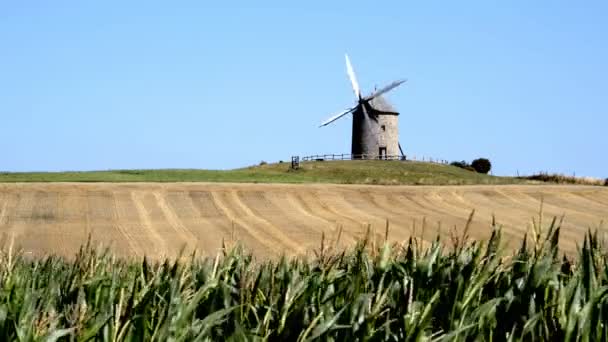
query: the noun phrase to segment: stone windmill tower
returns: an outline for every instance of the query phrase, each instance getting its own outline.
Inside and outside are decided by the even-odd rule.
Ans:
[[[350,113],[353,113],[352,132],[352,143],[351,152],[354,158],[372,159],[403,155],[399,144],[398,133],[398,117],[399,113],[394,109],[382,95],[404,83],[407,80],[398,80],[380,89],[375,91],[369,96],[362,96],[360,90],[353,68],[347,55],[345,55],[347,70],[357,101],[356,105],[343,111],[340,113],[331,117],[322,123],[320,127],[325,126],[342,117]]]

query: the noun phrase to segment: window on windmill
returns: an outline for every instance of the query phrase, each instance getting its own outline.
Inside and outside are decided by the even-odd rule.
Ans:
[[[381,125],[381,129],[382,131],[386,131],[386,126],[385,125]]]

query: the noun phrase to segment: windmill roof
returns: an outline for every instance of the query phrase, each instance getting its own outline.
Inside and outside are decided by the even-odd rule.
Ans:
[[[369,102],[372,107],[373,108],[378,111],[385,112],[394,113],[398,113],[398,112],[385,98],[381,96],[378,96],[374,98]]]

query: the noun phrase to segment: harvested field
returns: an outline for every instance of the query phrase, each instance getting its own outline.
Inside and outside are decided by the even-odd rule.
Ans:
[[[518,246],[526,229],[531,226],[532,218],[539,215],[540,199],[544,199],[544,219],[547,223],[552,217],[565,215],[561,241],[563,249],[572,251],[588,228],[598,228],[608,217],[608,188],[584,186],[507,185],[503,186],[392,186],[193,183],[30,183],[0,184],[0,233],[13,238],[26,254],[37,255],[55,253],[72,256],[90,235],[96,242],[108,245],[120,256],[176,256],[183,247],[188,251],[195,248],[202,254],[212,255],[219,251],[223,240],[230,244],[237,240],[259,257],[271,257],[280,254],[307,254],[318,248],[323,231],[328,240],[334,240],[342,226],[341,247],[350,244],[364,236],[369,224],[377,237],[383,237],[387,220],[390,225],[389,240],[402,241],[413,235],[431,240],[438,232],[447,235],[455,225],[462,230],[472,209],[477,210],[469,233],[472,238],[483,239],[488,237],[493,213],[504,228],[505,238]]]

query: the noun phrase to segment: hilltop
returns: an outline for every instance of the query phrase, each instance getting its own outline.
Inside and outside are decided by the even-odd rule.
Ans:
[[[289,163],[276,163],[229,170],[171,169],[143,170],[118,170],[75,172],[32,172],[16,173],[8,172],[0,173],[0,182],[227,182],[250,183],[318,183],[351,184],[406,185],[428,185],[525,184],[531,182],[511,177],[502,177],[480,174],[449,165],[409,161],[389,161],[323,161],[302,163],[300,169],[291,171]]]

